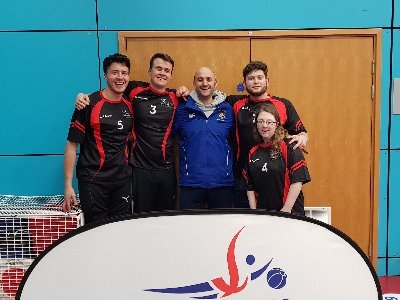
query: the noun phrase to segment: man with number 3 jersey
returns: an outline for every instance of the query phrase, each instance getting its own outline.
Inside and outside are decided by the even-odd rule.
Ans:
[[[131,159],[133,167],[133,178],[134,210],[138,212],[143,211],[163,210],[174,209],[175,205],[176,181],[173,150],[172,124],[178,103],[174,90],[168,89],[167,85],[171,79],[174,65],[174,61],[168,54],[156,53],[151,57],[148,73],[150,82],[130,81],[124,93],[131,101],[134,112],[134,123],[135,139]],[[81,108],[88,104],[87,95],[80,94],[77,96],[76,107]]]

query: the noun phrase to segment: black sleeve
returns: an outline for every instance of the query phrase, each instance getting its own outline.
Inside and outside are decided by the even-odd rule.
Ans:
[[[245,95],[231,95],[227,96],[225,101],[231,105],[233,107],[235,103],[241,99],[242,99],[247,96]]]
[[[301,132],[307,132],[307,131],[300,118],[295,108],[292,103],[288,100],[283,98],[278,98],[279,100],[283,102],[286,108],[287,116],[287,120],[285,124],[284,123],[284,127],[288,132],[288,133],[292,135],[297,134]]]
[[[243,169],[242,174],[243,179],[247,186],[247,190],[250,191],[254,191],[254,187],[253,186],[251,174],[250,170],[249,161],[246,161],[246,162]]]
[[[302,152],[299,148],[293,149],[293,144],[288,144],[287,142],[288,152],[288,166],[290,183],[302,182],[303,184],[307,183],[311,180],[308,168]]]
[[[181,104],[182,103],[186,103],[187,101],[187,99],[183,97],[176,97],[178,98],[178,102]]]
[[[67,140],[71,142],[79,144],[83,143],[85,137],[86,127],[86,117],[88,110],[90,106],[86,106],[85,108],[81,110],[75,109],[72,117],[68,134]]]
[[[139,81],[129,81],[128,85],[125,91],[124,92],[124,96],[128,99],[129,99],[129,95],[132,90],[136,88],[141,86],[144,87],[148,85],[148,83]]]

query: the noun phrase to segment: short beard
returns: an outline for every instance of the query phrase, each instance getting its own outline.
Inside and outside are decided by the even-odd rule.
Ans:
[[[250,96],[258,97],[264,94],[267,90],[267,86],[263,87],[259,92],[253,92],[246,89],[246,90]]]

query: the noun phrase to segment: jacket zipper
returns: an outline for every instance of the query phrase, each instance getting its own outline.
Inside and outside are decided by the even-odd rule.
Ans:
[[[226,175],[229,176],[229,154],[230,152],[228,147],[228,150],[226,158],[226,168],[227,172]]]
[[[187,160],[186,149],[184,145],[183,148],[184,154],[185,164],[186,176],[188,176],[188,169]]]

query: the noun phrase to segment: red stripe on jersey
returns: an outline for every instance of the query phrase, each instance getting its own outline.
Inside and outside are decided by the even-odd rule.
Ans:
[[[269,94],[265,97],[267,98],[257,99],[249,99],[250,101],[255,102],[264,102],[271,101],[272,98]]]
[[[254,147],[250,149],[249,153],[248,162],[250,162],[252,154],[261,146],[259,145],[258,145],[254,146]]]
[[[272,144],[273,143],[269,142],[266,144],[260,144],[259,146],[266,149],[272,146]]]
[[[247,103],[248,99],[247,97],[236,102],[233,107],[233,111],[235,116],[235,123],[236,127],[235,132],[237,144],[237,156],[236,160],[238,161],[240,156],[240,138],[239,133],[238,118],[239,110]]]
[[[284,182],[284,186],[283,205],[286,201],[289,190],[290,185],[289,170],[287,166],[288,159],[287,146],[285,142],[281,141],[279,147],[280,145],[280,147],[285,164],[285,173]]]
[[[136,136],[134,128],[134,111],[132,106],[132,102],[125,99],[122,99],[123,101],[127,106],[132,116],[132,125],[131,136],[128,135],[127,140],[128,142],[131,138],[133,143],[132,148],[134,148],[136,144]],[[126,148],[127,158],[128,156],[128,146]],[[128,145],[128,143],[126,144]]]
[[[302,125],[303,125],[300,119],[296,124],[296,131],[299,132]]]
[[[122,100],[127,106],[131,114],[132,116],[133,114],[133,110],[132,103],[129,101],[123,98]]]
[[[78,121],[74,121],[73,123],[72,121],[70,127],[73,128],[75,127],[76,128],[84,133],[85,133],[85,126]]]
[[[245,169],[242,170],[242,175],[248,185],[248,178],[247,173]]]
[[[248,157],[248,163],[250,163],[252,154],[261,146],[259,145],[258,145],[254,146],[254,147],[250,149]],[[248,184],[248,177],[246,172],[244,168],[242,171],[242,175],[245,179]]]
[[[250,163],[252,154],[261,146],[259,145],[258,145],[254,146],[254,147],[250,149],[248,157],[248,163]],[[248,178],[246,170],[243,167],[242,174],[242,175],[245,179],[248,184]]]
[[[297,170],[301,168],[302,167],[308,166],[307,165],[305,161],[305,160],[302,160],[298,162],[292,166],[290,171],[292,175],[296,170]]]
[[[285,104],[281,101],[277,99],[270,95],[269,94],[266,98],[260,99],[250,99],[250,101],[255,102],[261,103],[262,102],[266,102],[270,101],[275,107],[280,115],[281,123],[283,126],[286,122],[288,117],[287,116],[287,112]]]
[[[104,163],[105,159],[105,154],[101,137],[100,118],[100,113],[103,106],[105,102],[104,99],[102,99],[93,107],[90,122],[92,128],[93,128],[96,145],[100,158],[100,163],[98,171],[100,171]]]
[[[179,103],[178,99],[174,93],[173,92],[169,92],[166,94],[168,94],[173,103],[174,107],[173,113],[165,134],[162,144],[162,152],[164,160],[166,160],[166,144],[169,137],[171,133],[173,124],[174,116]]]
[[[129,98],[131,101],[132,104],[133,102],[133,98],[137,95],[143,91],[151,89],[150,88],[150,86],[146,86],[148,87],[137,87],[132,90],[129,94]],[[132,129],[133,137],[133,143],[132,148],[134,149],[136,146],[137,139],[136,137],[136,133],[133,125]],[[132,113],[133,119],[134,117],[133,112],[134,114],[133,107],[132,109]]]
[[[129,99],[132,101],[135,96],[141,92],[145,90],[148,90],[149,89],[149,85],[148,87],[137,87],[132,90],[129,94]]]
[[[286,122],[288,117],[287,116],[287,111],[285,106],[284,103],[274,98],[271,98],[267,100],[270,100],[273,105],[274,105],[278,112],[280,117],[281,125],[283,126]]]
[[[127,145],[125,148],[125,151],[124,151],[126,159],[125,162],[128,163],[128,158],[129,154],[128,147]]]

